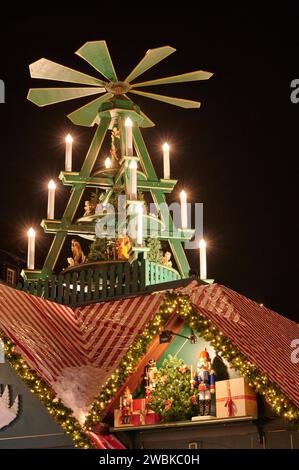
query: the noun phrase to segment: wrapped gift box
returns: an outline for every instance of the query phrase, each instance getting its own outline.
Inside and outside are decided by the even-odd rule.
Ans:
[[[114,410],[114,427],[138,426],[158,424],[162,418],[160,416],[148,408],[147,405],[148,399],[143,398],[141,399],[134,399],[132,406],[132,412],[131,419],[129,424],[123,424],[121,418],[121,411],[118,409]]]
[[[142,412],[140,411],[145,412],[146,406],[147,405],[146,400],[145,398],[141,398],[139,399],[133,399],[133,412],[138,412],[136,411]]]
[[[145,418],[147,411],[147,401],[144,397],[140,399],[133,399],[133,409],[132,422],[134,426],[140,426],[145,424]]]
[[[234,379],[220,381],[216,381],[216,414],[217,418],[222,418],[242,416],[251,416],[257,419],[257,399],[256,394],[253,390],[243,378],[236,378]]]
[[[161,416],[151,410],[148,410],[146,415],[145,416],[145,425],[150,425],[159,424],[161,420]]]

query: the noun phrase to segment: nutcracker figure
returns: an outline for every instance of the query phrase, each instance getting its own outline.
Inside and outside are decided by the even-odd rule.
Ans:
[[[157,383],[158,370],[156,366],[156,362],[154,359],[150,359],[150,360],[145,369],[146,393],[147,397],[149,395],[155,390]]]
[[[211,410],[211,394],[215,394],[215,374],[211,367],[211,360],[209,354],[206,349],[200,353],[198,360],[196,373],[192,379],[192,388],[196,388],[198,391],[198,398],[194,397],[197,404],[197,398],[199,403],[199,416],[210,416]]]
[[[122,424],[129,424],[131,423],[131,419],[133,408],[133,402],[132,395],[128,386],[125,389],[123,394],[120,399],[120,403],[121,419]]]

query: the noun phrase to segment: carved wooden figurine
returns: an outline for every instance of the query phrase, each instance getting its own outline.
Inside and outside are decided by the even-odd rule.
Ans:
[[[78,265],[86,262],[86,257],[83,252],[80,243],[75,239],[74,238],[71,242],[71,248],[73,257],[66,258],[70,266]]]
[[[130,239],[128,235],[122,234],[124,235],[119,235],[116,243],[117,249],[117,256],[119,260],[128,260],[130,255],[130,252],[132,247]]]
[[[172,267],[172,263],[170,259],[171,257],[171,253],[167,251],[166,251],[162,259],[162,264],[168,267]]]
[[[128,386],[125,389],[123,394],[120,399],[120,404],[121,418],[122,424],[130,424],[131,421],[131,417],[133,409],[133,402],[132,395]]]

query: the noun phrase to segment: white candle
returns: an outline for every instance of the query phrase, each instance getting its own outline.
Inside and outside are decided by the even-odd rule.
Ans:
[[[112,162],[110,157],[107,157],[105,160],[105,167],[106,169],[110,169],[112,165]]]
[[[131,200],[135,200],[137,196],[137,164],[135,160],[132,160],[129,165],[129,173],[130,171],[129,178],[129,196]]]
[[[180,195],[181,205],[181,225],[182,229],[186,229],[188,225],[187,212],[187,196],[185,191],[181,191]]]
[[[165,142],[163,146],[163,161],[164,175],[164,179],[170,179],[170,154],[169,152],[170,148],[168,144],[168,143]]]
[[[200,255],[200,279],[205,280],[207,279],[207,269],[206,250],[206,243],[204,239],[201,239],[199,243]]]
[[[71,172],[72,170],[72,145],[73,139],[71,135],[69,134],[68,134],[65,139],[66,144],[65,159],[65,171],[67,171]]]
[[[133,205],[129,205],[128,210],[129,221],[128,228],[128,234],[134,241],[136,238],[136,213],[134,213],[134,209]]]
[[[133,124],[132,120],[128,117],[125,121],[126,135],[126,156],[132,156],[133,154],[133,147],[132,132],[132,128]]]
[[[27,264],[27,268],[33,270],[35,266],[34,267],[35,261],[35,232],[33,228],[30,228],[28,231],[28,247]]]
[[[139,205],[137,205],[135,211],[137,215],[137,245],[139,245],[141,246],[143,242],[143,209],[141,204]]]
[[[55,198],[55,193],[56,185],[54,181],[53,180],[49,180],[51,181],[48,184],[48,202],[47,215],[47,219],[54,219]]]

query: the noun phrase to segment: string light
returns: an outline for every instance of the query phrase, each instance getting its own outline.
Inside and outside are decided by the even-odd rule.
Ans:
[[[44,403],[48,411],[63,428],[68,435],[69,433],[75,443],[75,447],[82,448],[90,448],[94,447],[85,430],[77,420],[72,415],[72,410],[64,406],[60,399],[57,398],[51,388],[41,379],[37,375],[34,370],[30,369],[28,364],[26,362],[20,355],[16,353],[16,347],[14,343],[0,331],[0,338],[4,344],[5,357],[13,368],[28,386],[31,392],[37,395],[40,400]]]
[[[101,392],[97,397],[87,418],[85,423],[90,429],[97,423],[101,422],[105,416],[108,404],[111,403],[111,390],[119,390],[124,384],[126,380],[141,358],[146,352],[149,344],[154,336],[154,332],[161,331],[166,324],[173,312],[182,317],[189,325],[192,323],[193,329],[208,342],[212,343],[216,351],[220,353],[230,364],[233,367],[240,372],[242,376],[246,377],[251,387],[264,396],[265,400],[269,403],[275,413],[279,415],[284,415],[288,420],[293,421],[299,420],[299,409],[289,401],[285,395],[280,391],[276,385],[271,384],[270,380],[265,374],[260,372],[232,343],[227,337],[212,324],[210,320],[197,312],[193,306],[188,296],[182,294],[172,293],[168,292],[157,313],[149,323],[144,331],[134,342],[126,355],[121,362],[118,370],[114,372]],[[275,397],[282,403],[278,407]]]
[[[72,415],[72,411],[64,406],[60,399],[55,396],[53,392],[37,375],[15,351],[15,344],[0,331],[0,337],[3,341],[6,357],[12,366],[27,384],[32,392],[38,395],[45,405],[50,413],[73,438],[76,447],[87,448],[94,446],[85,431],[92,429],[94,425],[101,422],[105,416],[108,405],[112,403],[115,393],[121,388],[140,360],[147,351],[148,346],[152,340],[164,327],[174,312],[190,325],[192,323],[194,331],[215,347],[216,352],[221,352],[222,357],[226,359],[232,367],[239,371],[247,380],[250,386],[257,392],[263,395],[266,402],[271,406],[274,413],[284,417],[289,421],[294,422],[299,420],[299,410],[280,390],[275,384],[238,350],[236,346],[204,316],[194,308],[189,297],[180,293],[167,292],[164,300],[157,313],[147,325],[145,329],[134,342],[116,370],[112,374],[95,399],[83,427]]]

